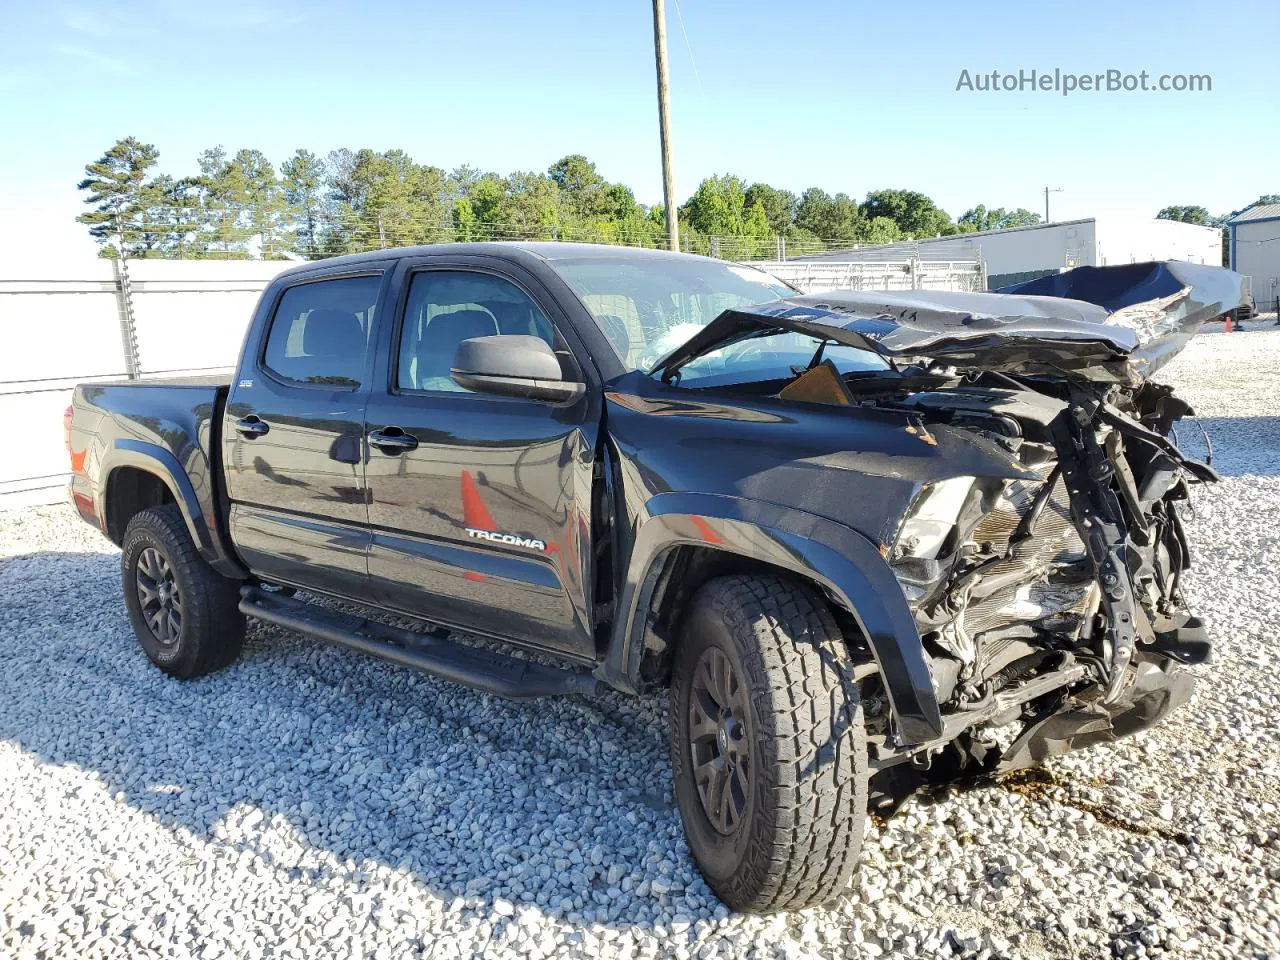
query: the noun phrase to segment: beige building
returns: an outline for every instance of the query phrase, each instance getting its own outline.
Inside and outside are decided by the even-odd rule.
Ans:
[[[1268,310],[1280,294],[1280,203],[1255,205],[1228,219],[1230,265],[1234,270],[1250,279],[1251,290],[1258,309],[1262,311]]]

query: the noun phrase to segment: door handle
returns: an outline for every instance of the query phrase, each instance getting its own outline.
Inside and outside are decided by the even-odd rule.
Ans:
[[[418,445],[417,439],[407,434],[400,427],[390,426],[379,430],[375,430],[369,433],[368,438],[370,445],[377,448],[387,455],[396,455],[414,450]]]
[[[269,425],[255,415],[250,415],[236,422],[235,429],[243,436],[250,439],[264,435],[269,432]]]

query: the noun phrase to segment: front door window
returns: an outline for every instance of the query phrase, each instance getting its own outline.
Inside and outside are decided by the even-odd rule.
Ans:
[[[400,390],[438,392],[471,392],[451,380],[450,369],[458,345],[466,339],[507,334],[537,335],[555,348],[555,336],[552,325],[531,298],[512,282],[483,272],[443,271],[420,271],[411,281],[399,349],[396,383]]]

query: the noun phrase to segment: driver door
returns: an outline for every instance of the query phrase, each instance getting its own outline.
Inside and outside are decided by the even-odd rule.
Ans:
[[[400,302],[382,368],[377,374],[364,420],[371,453],[365,469],[372,539],[368,561],[373,590],[380,604],[471,632],[508,639],[586,660],[594,657],[592,594],[591,515],[593,472],[600,408],[598,387],[568,406],[471,392],[449,378],[453,355],[462,339],[503,334],[527,334],[546,339],[579,381],[584,376],[564,334],[553,301],[533,279],[511,266],[434,260],[403,266]]]

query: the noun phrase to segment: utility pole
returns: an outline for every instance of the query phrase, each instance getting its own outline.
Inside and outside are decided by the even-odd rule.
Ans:
[[[679,251],[679,234],[672,168],[669,123],[669,94],[664,0],[653,0],[655,48],[664,196],[668,243],[671,251]]]
[[[1045,223],[1050,223],[1049,202],[1049,197],[1050,193],[1063,192],[1063,188],[1049,188],[1047,185],[1044,189],[1045,201]]]

